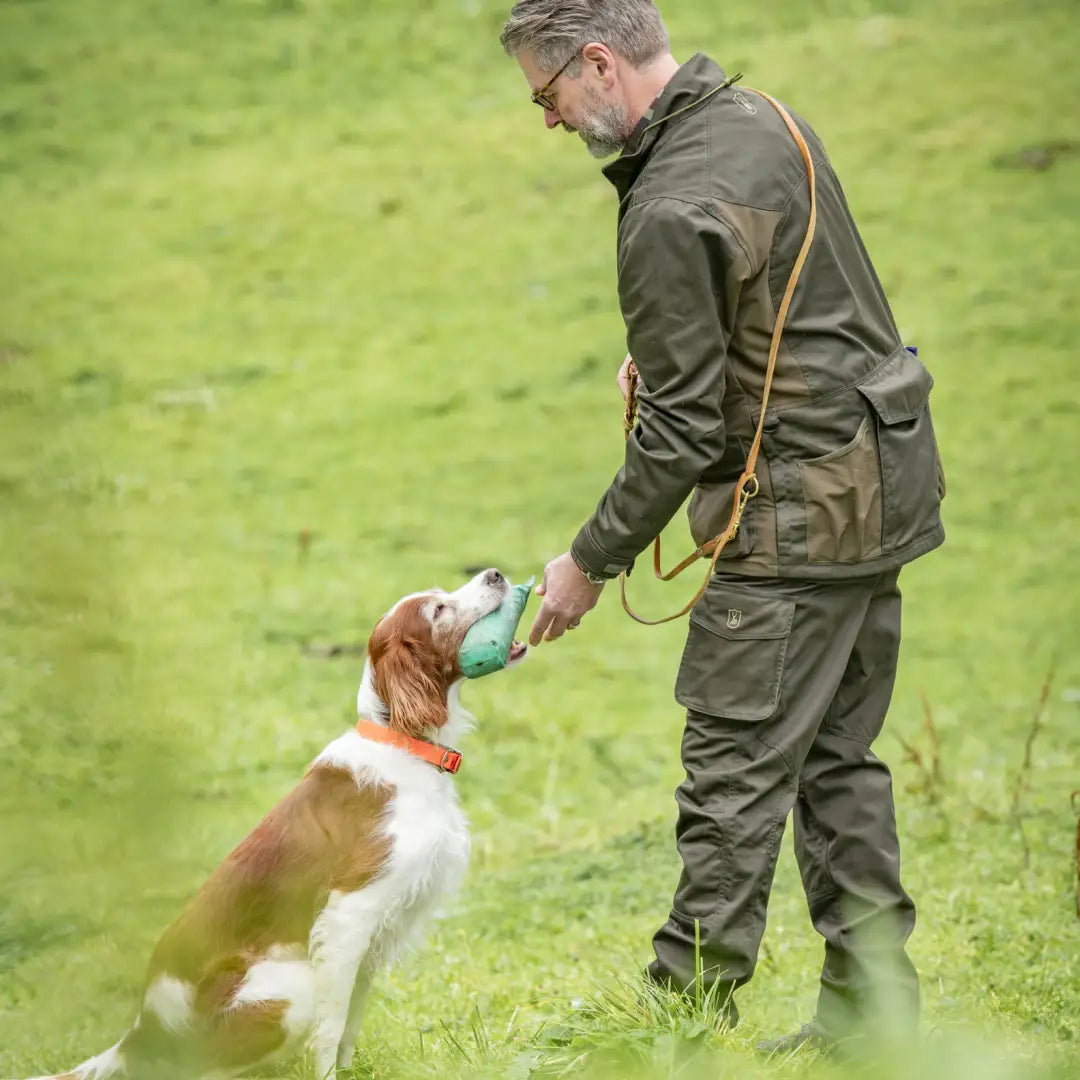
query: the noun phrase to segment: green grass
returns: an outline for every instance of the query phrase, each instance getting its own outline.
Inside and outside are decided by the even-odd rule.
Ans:
[[[322,659],[304,645],[363,641],[376,616],[401,594],[494,563],[520,579],[563,550],[620,462],[620,408],[612,381],[624,347],[614,293],[614,195],[576,140],[546,135],[496,37],[505,5],[487,0],[185,0],[8,0],[0,5],[0,1076],[68,1066],[113,1042],[131,1020],[149,948],[204,876],[351,718],[359,659]],[[1080,926],[1074,912],[1072,789],[1080,787],[1079,378],[1075,355],[1080,159],[1072,134],[1080,89],[1075,5],[1060,1],[667,3],[677,56],[702,49],[793,104],[824,136],[905,333],[938,378],[933,403],[949,481],[947,546],[905,571],[905,644],[893,710],[879,750],[895,767],[907,885],[921,908],[911,951],[923,977],[927,1047],[894,1054],[876,1075],[1013,1077],[1080,1066]],[[379,984],[362,1038],[356,1077],[508,1075],[576,1067],[676,1077],[833,1075],[814,1055],[756,1066],[748,1049],[758,1035],[793,1028],[812,1012],[818,956],[789,850],[781,858],[759,974],[739,998],[744,1024],[723,1036],[668,1002],[642,1015],[626,990],[666,912],[678,870],[672,835],[681,715],[670,696],[683,628],[637,628],[609,594],[581,630],[512,673],[467,688],[480,728],[468,745],[459,788],[473,824],[474,858],[464,893],[419,953]],[[1020,801],[1029,860],[1010,807],[1038,694],[1053,661],[1057,666]],[[897,737],[928,753],[919,689],[933,707],[944,778],[928,786]],[[635,575],[635,597],[652,610],[671,609],[692,586],[655,589]],[[1018,150],[1063,143],[1044,170]],[[686,531],[676,522],[668,551],[681,553]]]

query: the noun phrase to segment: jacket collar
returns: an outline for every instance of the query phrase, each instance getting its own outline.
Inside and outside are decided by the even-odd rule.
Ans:
[[[723,86],[728,80],[723,70],[704,54],[697,53],[680,67],[633,129],[620,156],[603,168],[603,174],[615,187],[621,200],[626,197],[644,166],[656,144],[667,127],[663,122],[681,110],[692,107],[705,96]],[[741,76],[735,74],[730,81],[734,81]]]

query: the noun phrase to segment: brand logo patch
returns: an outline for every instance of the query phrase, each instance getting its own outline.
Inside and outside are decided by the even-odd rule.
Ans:
[[[756,115],[758,110],[754,104],[740,91],[736,91],[733,95],[734,102],[750,115]]]
[[[728,628],[734,629],[739,627],[741,623],[743,614],[741,610],[737,609],[728,609],[726,624]]]

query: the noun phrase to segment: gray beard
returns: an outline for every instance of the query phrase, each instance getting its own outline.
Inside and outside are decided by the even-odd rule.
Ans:
[[[599,159],[620,153],[623,149],[630,132],[629,119],[626,110],[614,104],[602,101],[597,93],[589,93],[589,110],[585,115],[578,129],[567,129],[572,133],[576,132],[585,144],[590,154],[595,158]]]

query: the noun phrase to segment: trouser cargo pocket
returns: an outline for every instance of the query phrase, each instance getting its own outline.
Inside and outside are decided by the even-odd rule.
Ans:
[[[675,700],[685,707],[711,715],[746,721],[761,721],[773,715],[779,703],[782,674],[796,603],[731,587],[714,579],[690,614],[689,631],[675,686]]]

